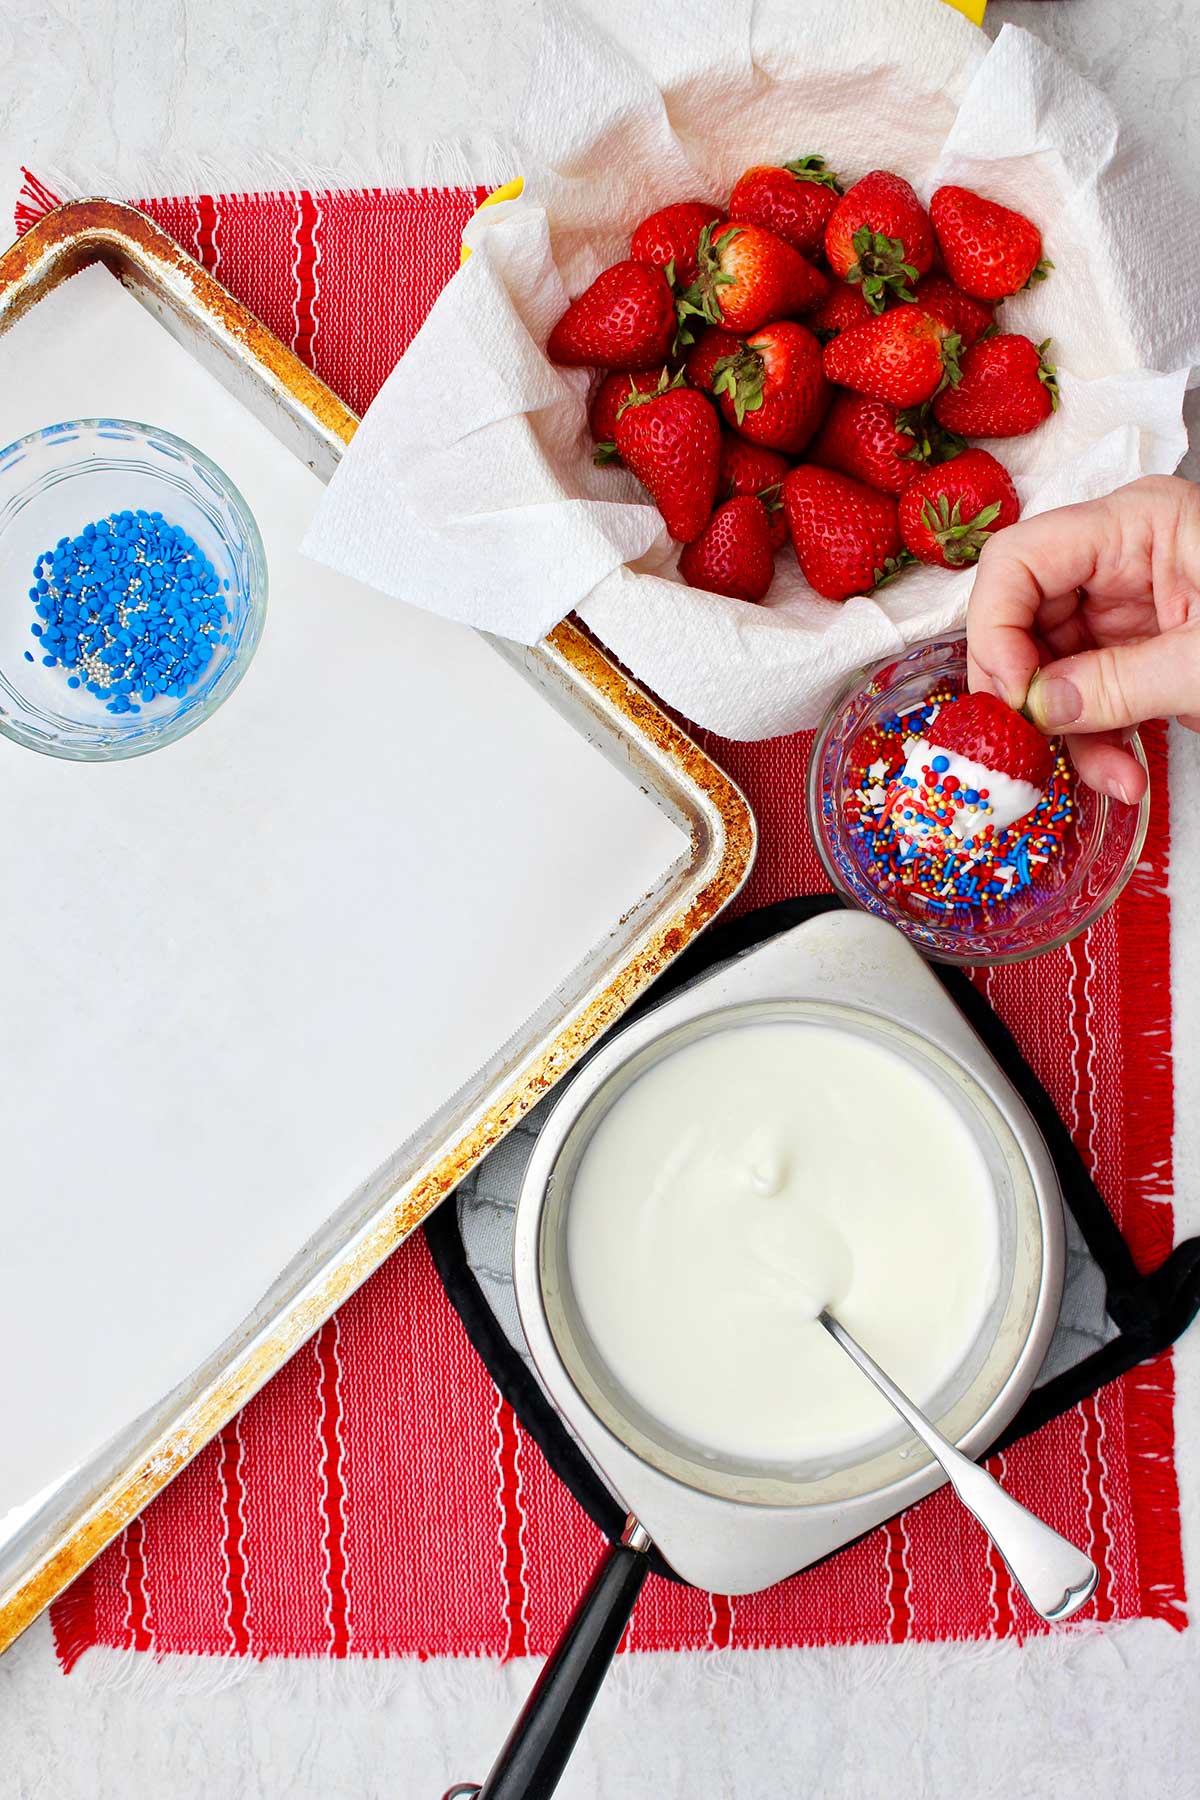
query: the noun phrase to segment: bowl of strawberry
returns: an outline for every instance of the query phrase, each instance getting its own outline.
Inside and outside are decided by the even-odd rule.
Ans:
[[[928,643],[861,674],[831,708],[815,737],[808,775],[808,818],[823,865],[842,898],[895,924],[929,956],[956,964],[981,965],[1021,960],[1060,946],[1086,929],[1115,901],[1136,866],[1144,843],[1149,809],[1148,792],[1137,807],[1120,804],[1078,782],[1066,748],[991,695],[967,693],[965,639]],[[1134,735],[1130,746],[1144,765],[1141,743]]]
[[[874,594],[918,562],[947,572],[969,570],[989,537],[1019,518],[1021,498],[997,449],[1041,427],[1059,404],[1048,342],[1002,327],[1001,304],[1048,275],[1040,232],[1028,217],[963,186],[941,185],[925,207],[907,179],[881,168],[846,184],[815,153],[776,166],[756,165],[743,172],[722,208],[690,199],[667,205],[637,223],[625,258],[601,272],[556,321],[546,347],[552,363],[595,371],[587,418],[598,464],[623,465],[642,486],[678,547],[677,577],[699,591],[748,604],[771,603],[783,559],[796,566],[809,595],[831,605]]]

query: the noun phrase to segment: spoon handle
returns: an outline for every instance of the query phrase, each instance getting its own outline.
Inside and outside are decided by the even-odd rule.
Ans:
[[[1088,1601],[1097,1583],[1097,1569],[1087,1556],[1005,1492],[989,1473],[951,1444],[830,1312],[823,1310],[818,1321],[892,1404],[940,1465],[959,1498],[988,1534],[1035,1611],[1048,1622],[1060,1622],[1070,1617]]]

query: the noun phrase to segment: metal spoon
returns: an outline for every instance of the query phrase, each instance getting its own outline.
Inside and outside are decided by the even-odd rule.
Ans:
[[[1097,1586],[1097,1567],[1081,1551],[1007,1494],[985,1470],[952,1445],[908,1398],[828,1309],[818,1314],[821,1325],[875,1385],[939,1463],[961,1502],[983,1527],[1034,1610],[1049,1623],[1065,1621],[1085,1604]]]

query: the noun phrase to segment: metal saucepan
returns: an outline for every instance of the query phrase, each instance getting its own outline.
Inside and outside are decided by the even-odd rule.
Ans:
[[[1031,1389],[1058,1321],[1065,1257],[1061,1195],[1053,1163],[1023,1102],[915,952],[892,928],[861,914],[835,913],[817,917],[701,979],[613,1036],[570,1082],[539,1135],[519,1198],[514,1239],[514,1275],[522,1326],[544,1385],[565,1419],[631,1512],[623,1542],[609,1549],[568,1623],[483,1788],[450,1790],[488,1800],[545,1800],[557,1784],[645,1581],[651,1538],[683,1578],[720,1593],[750,1592],[788,1576],[856,1537],[938,1486],[942,1474],[900,1424],[843,1460],[818,1465],[760,1466],[722,1458],[678,1438],[621,1388],[582,1323],[573,1295],[565,1241],[574,1170],[602,1115],[650,1065],[700,1036],[762,1019],[788,1019],[860,1033],[915,1062],[961,1112],[989,1164],[997,1200],[1001,1264],[994,1303],[970,1352],[927,1409],[950,1440],[976,1456],[998,1437]]]

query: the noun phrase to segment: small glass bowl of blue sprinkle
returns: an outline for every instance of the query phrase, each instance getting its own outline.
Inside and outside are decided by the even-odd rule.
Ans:
[[[210,717],[239,684],[252,659],[264,625],[267,594],[266,558],[256,524],[238,489],[208,457],[169,432],[134,422],[99,419],[55,424],[18,441],[0,454],[0,732],[30,748],[74,761],[103,761],[139,755],[173,742]]]

